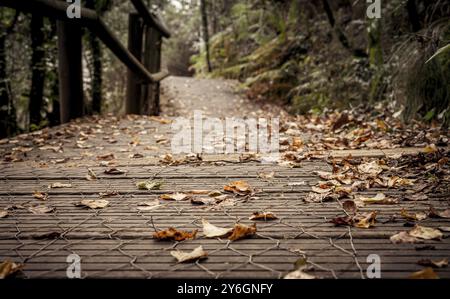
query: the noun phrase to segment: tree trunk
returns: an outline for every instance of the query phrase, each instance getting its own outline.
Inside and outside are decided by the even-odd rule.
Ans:
[[[379,19],[372,19],[368,21],[369,59],[370,66],[374,72],[374,74],[371,79],[369,95],[369,101],[373,102],[379,99],[381,93],[383,73],[383,65],[384,61],[381,40],[381,23]]]
[[[42,120],[42,111],[44,100],[43,98],[45,78],[45,61],[44,38],[44,21],[43,17],[37,14],[32,14],[30,25],[31,39],[31,51],[32,49],[31,66],[32,74],[30,95],[29,104],[29,123],[30,127],[35,126],[35,128],[40,128]]]
[[[418,32],[420,29],[421,31],[421,26],[418,13],[417,11],[417,7],[416,0],[408,0],[406,6],[408,13],[409,20],[412,28],[413,33],[414,32]]]
[[[18,13],[16,13],[14,19],[10,25],[5,27],[0,23],[0,138],[4,138],[12,135],[17,132],[17,128],[16,113],[14,104],[10,88],[9,77],[7,73],[6,52],[6,40],[8,36],[12,31],[14,27],[18,17]],[[0,16],[3,20],[3,10]]]
[[[205,44],[206,60],[208,72],[212,72],[212,68],[210,58],[209,40],[208,23],[207,9],[206,4],[207,6],[206,0],[200,0],[200,5],[202,21],[203,37]]]

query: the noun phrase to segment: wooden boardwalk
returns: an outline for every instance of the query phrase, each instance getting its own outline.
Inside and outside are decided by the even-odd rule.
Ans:
[[[203,161],[195,160],[188,163],[166,163],[160,161],[160,156],[170,152],[170,125],[163,118],[135,117],[85,119],[62,126],[0,142],[0,209],[7,209],[8,216],[0,219],[0,260],[11,260],[25,265],[20,277],[33,278],[66,278],[67,255],[78,254],[81,258],[82,277],[95,278],[281,278],[294,269],[294,262],[305,256],[313,269],[310,273],[319,278],[364,278],[369,264],[366,257],[374,253],[381,257],[381,274],[383,278],[406,278],[412,273],[425,268],[417,263],[421,259],[441,260],[450,257],[450,240],[446,231],[442,240],[427,240],[417,244],[392,244],[389,238],[396,233],[411,230],[401,219],[392,220],[392,216],[406,209],[410,212],[426,212],[431,204],[438,210],[449,209],[448,185],[441,186],[440,191],[428,195],[428,201],[401,201],[396,205],[364,206],[361,211],[378,211],[377,224],[369,229],[350,227],[337,227],[329,220],[346,214],[338,202],[308,203],[303,200],[320,179],[313,171],[331,171],[331,167],[323,158],[301,162],[299,168],[264,164],[253,161],[239,162],[232,156],[204,156]],[[160,195],[175,192],[188,193],[195,190],[222,191],[225,184],[244,179],[256,190],[255,196],[235,197],[235,204],[209,207],[193,205],[190,201],[161,201],[161,207],[148,211],[139,210],[139,202],[157,200]],[[279,216],[277,220],[257,223],[257,234],[249,238],[231,242],[227,238],[207,239],[203,236],[201,219],[206,219],[218,227],[232,227],[235,223],[254,224],[248,219],[255,211],[270,211]],[[164,242],[153,239],[154,228],[162,230],[171,227],[184,230],[199,230],[197,239],[179,242]],[[208,259],[193,263],[179,265],[169,252],[175,249],[186,251],[194,249],[200,245],[208,252]],[[108,195],[109,207],[95,210],[82,208],[74,205],[84,199],[99,199],[102,193]],[[407,189],[374,188],[359,193],[374,196],[377,192],[400,197]],[[161,190],[138,190],[136,183],[148,180],[162,180]],[[427,218],[419,224],[429,227],[449,227],[449,219]],[[41,204],[55,209],[46,214],[33,214],[29,208]],[[444,267],[434,271],[442,278],[450,278],[450,268]],[[40,201],[32,196],[35,191],[49,194],[47,201]],[[259,173],[274,171],[273,180],[261,180]],[[125,172],[114,175],[103,173],[113,167]],[[71,184],[65,188],[47,188],[54,183]],[[97,180],[87,180],[88,168],[96,174]]]

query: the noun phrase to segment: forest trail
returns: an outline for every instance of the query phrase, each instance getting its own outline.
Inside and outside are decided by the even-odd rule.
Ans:
[[[365,278],[374,254],[380,257],[382,278],[404,278],[432,263],[450,257],[448,208],[449,186],[447,176],[430,184],[428,175],[441,178],[446,153],[434,148],[394,149],[386,150],[365,148],[362,152],[349,146],[354,156],[332,161],[328,159],[332,150],[320,151],[315,146],[317,134],[323,137],[329,130],[324,121],[322,131],[318,133],[320,122],[307,120],[295,130],[292,123],[282,119],[282,127],[287,126],[280,139],[293,138],[281,151],[286,153],[277,164],[261,164],[256,155],[204,156],[175,156],[170,154],[171,116],[189,116],[194,109],[204,110],[205,115],[220,117],[269,115],[275,113],[253,103],[236,93],[232,82],[173,77],[164,82],[163,117],[130,116],[85,118],[57,127],[2,140],[0,146],[2,161],[0,167],[0,257],[25,265],[20,276],[66,278],[67,256],[74,253],[81,257],[82,277],[99,278],[123,277],[136,278],[281,278],[295,270],[294,264],[307,262],[305,268],[290,274],[295,277],[340,278]],[[247,230],[255,223],[257,230],[245,238],[233,241],[226,237],[206,238],[202,219],[222,228],[235,228],[236,223],[248,225]],[[174,250],[189,252],[200,246],[208,253],[208,259],[179,264],[172,254]],[[181,240],[188,234],[181,232],[172,241],[161,241],[161,232],[171,227],[187,232],[197,231],[195,239]],[[299,136],[309,129],[313,144],[299,144]],[[450,278],[450,269],[446,267],[434,270],[441,278]],[[324,147],[340,148],[339,140],[332,144],[327,136]],[[266,212],[262,220],[251,220],[255,212]],[[422,164],[427,165],[427,173],[421,177]],[[400,232],[395,243],[390,238]]]
[[[186,77],[170,77],[162,82],[163,91],[163,114],[169,116],[178,116],[191,117],[194,111],[201,111],[204,116],[223,118],[226,117],[248,117],[267,116],[268,104],[264,105],[253,102],[244,97],[239,90],[239,84],[236,80],[213,79],[201,79]],[[282,109],[273,105],[270,106],[272,114],[279,113]]]

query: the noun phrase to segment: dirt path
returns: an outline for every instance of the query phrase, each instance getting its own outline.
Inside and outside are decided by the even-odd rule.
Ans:
[[[163,115],[170,116],[191,116],[194,110],[202,111],[205,116],[218,117],[248,117],[267,116],[267,113],[274,115],[282,113],[282,109],[271,105],[264,105],[250,101],[245,96],[239,88],[238,81],[217,79],[200,79],[185,77],[171,77],[163,82],[162,87],[164,93],[162,97]]]

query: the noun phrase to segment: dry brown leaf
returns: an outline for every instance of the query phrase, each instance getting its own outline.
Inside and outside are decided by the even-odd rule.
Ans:
[[[415,181],[415,180],[408,179],[404,178],[401,178],[397,176],[393,176],[388,179],[387,186],[391,188],[393,187],[397,187],[402,186],[400,187],[407,186],[413,186]]]
[[[225,186],[224,187],[224,191],[231,192],[238,194],[245,194],[252,193],[252,190],[248,182],[244,181],[234,181]]]
[[[420,193],[417,193],[413,194],[409,194],[405,195],[404,199],[410,201],[424,201],[428,200],[428,196],[426,194]]]
[[[300,269],[293,271],[284,276],[284,279],[316,279],[316,277],[310,274],[304,272]]]
[[[191,198],[191,203],[195,205],[213,205],[217,203],[216,199],[214,198]]]
[[[138,203],[137,208],[138,210],[143,211],[148,211],[156,209],[160,207],[161,205],[158,199],[153,200],[155,201],[146,201]]]
[[[160,190],[162,186],[163,182],[161,181],[143,181],[145,182],[140,182],[136,183],[136,187],[140,190]]]
[[[53,183],[47,187],[50,189],[65,188],[72,188],[72,184],[67,183],[63,183],[57,182],[55,183]]]
[[[359,164],[357,168],[359,172],[373,176],[377,176],[379,174],[383,171],[383,169],[378,162],[379,161],[371,161],[373,162],[365,163],[360,165]]]
[[[11,261],[7,260],[5,261],[3,261],[0,265],[0,279],[4,279],[8,277],[9,276],[11,276],[19,271],[23,268],[23,265],[21,264],[17,264]]]
[[[443,236],[442,232],[437,229],[416,225],[410,232],[409,230],[409,234],[414,237],[427,240],[436,239],[441,239]]]
[[[177,259],[179,263],[181,263],[194,262],[198,260],[207,258],[208,254],[206,251],[204,251],[202,246],[200,246],[190,252],[183,252],[178,250],[176,251],[170,251],[171,255]]]
[[[375,226],[377,212],[370,212],[361,215],[361,218],[357,217],[356,220],[358,221],[354,223],[354,226],[359,228],[363,228],[367,229],[372,227]]]
[[[404,218],[409,221],[420,221],[426,219],[427,217],[426,213],[422,212],[416,213],[411,213],[406,210],[407,209],[402,209],[400,215]]]
[[[374,197],[361,197],[363,196],[358,197],[358,200],[367,205],[374,204],[389,205],[394,204],[398,204],[398,202],[396,199],[387,197],[383,193],[379,193]]]
[[[429,212],[429,217],[434,218],[450,218],[450,209],[445,210],[441,212],[436,210],[435,209],[435,208],[431,206]]]
[[[267,221],[274,220],[278,219],[278,218],[274,213],[270,212],[254,212],[253,214],[249,219],[254,221],[257,220]]]
[[[447,267],[448,265],[448,260],[449,259],[445,258],[439,261],[435,261],[428,259],[422,259],[418,261],[418,264],[422,266],[428,267],[439,268]]]
[[[97,180],[97,177],[95,173],[92,169],[89,168],[87,169],[88,173],[86,176],[86,179],[89,181]]]
[[[34,214],[45,214],[53,212],[55,209],[54,207],[50,207],[43,205],[39,205],[37,206],[29,207],[28,210]]]
[[[235,224],[231,236],[227,239],[234,241],[250,236],[254,235],[256,232],[257,231],[256,224],[252,225],[254,226],[249,226],[242,224]]]
[[[33,194],[33,196],[34,198],[39,200],[46,201],[48,198],[48,193],[38,192],[40,191],[35,191]]]
[[[390,241],[394,244],[409,243],[422,243],[422,241],[417,238],[412,236],[407,232],[401,232],[399,233],[394,235],[390,237]]]
[[[86,207],[92,209],[102,209],[108,206],[109,205],[109,201],[105,200],[90,200],[84,199],[86,200],[81,200],[80,203],[76,204],[77,207]]]
[[[206,220],[202,219],[203,230],[203,234],[204,234],[206,238],[217,238],[226,237],[230,235],[233,230],[232,228],[223,228],[215,226],[210,223]]]
[[[439,279],[439,277],[434,271],[431,267],[429,267],[417,272],[415,272],[408,277],[411,279]]]
[[[423,150],[424,153],[435,153],[439,150],[438,149],[435,144],[429,144],[431,145],[427,145]]]
[[[172,194],[164,194],[160,196],[160,199],[164,200],[173,201],[178,201],[189,200],[190,198],[190,196],[186,194],[182,193],[176,193]]]
[[[343,208],[347,213],[354,214],[357,212],[357,206],[354,201],[348,200],[344,202],[343,201],[342,207],[343,205]]]
[[[2,209],[1,211],[0,209],[0,218],[6,218],[9,214],[7,210]]]
[[[104,173],[108,175],[122,175],[127,173],[127,171],[118,169],[119,168],[110,168],[104,171]]]
[[[330,186],[324,184],[319,186],[314,186],[311,188],[313,192],[320,194],[324,194],[332,192],[335,187],[333,186],[330,187]]]
[[[274,178],[275,172],[271,171],[273,172],[262,172],[258,174],[258,177],[262,179],[263,180],[272,180]]]
[[[197,233],[197,229],[191,232],[182,231],[171,227],[171,228],[167,229],[167,230],[155,232],[153,235],[154,237],[155,238],[161,241],[182,241],[188,239],[195,239]]]

